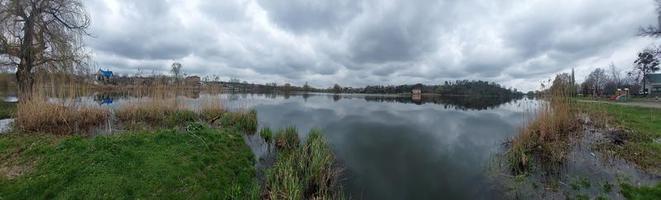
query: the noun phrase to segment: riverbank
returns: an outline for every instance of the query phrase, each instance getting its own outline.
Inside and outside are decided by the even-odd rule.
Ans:
[[[504,184],[509,196],[513,198],[540,198],[613,199],[647,197],[641,199],[658,199],[660,193],[655,186],[661,179],[661,158],[661,144],[659,140],[661,133],[661,110],[657,109],[579,100],[570,97],[569,81],[558,77],[544,94],[545,103],[533,113],[533,118],[522,128],[519,134],[506,143],[505,162],[498,166],[508,166],[496,173],[506,175],[504,179],[496,179]]]
[[[257,199],[296,196],[323,198],[329,197],[336,192],[335,187],[331,188],[325,181],[336,178],[334,174],[325,173],[314,167],[322,167],[330,170],[335,161],[324,137],[317,132],[314,138],[296,145],[302,148],[295,150],[275,150],[276,163],[298,164],[289,162],[293,157],[300,161],[317,160],[318,154],[310,155],[304,152],[323,152],[325,164],[314,163],[293,169],[278,167],[289,165],[281,164],[256,169],[257,160],[246,139],[255,134],[257,129],[257,114],[254,110],[229,112],[225,110],[217,99],[210,99],[197,106],[189,106],[174,99],[156,98],[142,101],[131,102],[114,109],[65,103],[51,103],[38,100],[19,104],[17,119],[9,133],[0,135],[0,199],[68,199],[72,198],[95,199],[104,198],[119,199]],[[263,142],[274,146],[284,131],[280,130],[274,136],[263,134]],[[95,132],[96,126],[109,126],[115,127],[109,132]],[[102,118],[76,117],[84,113],[95,113],[105,116]],[[259,182],[258,173],[269,174],[264,182]],[[299,176],[296,182],[289,182],[288,175]],[[293,183],[299,183],[297,192],[289,190]],[[295,129],[291,129],[290,136],[299,137]],[[309,177],[325,177],[318,180]],[[328,187],[314,189],[323,185]]]

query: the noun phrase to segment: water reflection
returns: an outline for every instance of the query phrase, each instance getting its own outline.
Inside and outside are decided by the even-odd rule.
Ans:
[[[538,105],[538,101],[527,99],[446,97],[424,96],[415,99],[409,96],[342,95],[326,94],[296,94],[284,95],[268,93],[256,94],[180,94],[178,98],[181,102],[194,106],[212,97],[219,97],[228,110],[252,108],[256,109],[260,126],[276,129],[294,126],[298,128],[303,139],[311,128],[318,128],[323,131],[345,170],[344,188],[346,193],[354,199],[489,199],[498,198],[500,192],[494,189],[485,171],[491,157],[500,150],[501,143],[508,137],[514,135],[524,119],[524,113]],[[91,96],[83,97],[75,100],[114,108],[132,100],[146,98],[139,95],[127,93],[97,93]],[[264,152],[255,155],[259,157],[267,156]]]
[[[499,193],[488,180],[486,172],[488,162],[492,155],[500,151],[500,144],[508,137],[513,135],[524,118],[523,113],[536,105],[536,101],[525,99],[502,103],[497,105],[491,100],[476,100],[472,102],[462,102],[458,100],[430,101],[418,104],[403,97],[385,97],[344,95],[339,98],[335,94],[329,97],[315,96],[304,99],[293,98],[270,104],[256,105],[260,125],[275,128],[282,128],[292,125],[296,126],[301,134],[307,133],[310,128],[321,128],[328,138],[331,145],[345,168],[346,176],[345,188],[347,193],[357,199],[489,199],[498,198]],[[443,104],[440,102],[455,102],[456,105]],[[490,102],[486,105],[479,105],[475,102]]]

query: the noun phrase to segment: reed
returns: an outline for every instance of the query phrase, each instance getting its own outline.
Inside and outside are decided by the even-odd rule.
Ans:
[[[319,130],[311,130],[305,143],[303,144],[285,146],[292,149],[278,149],[278,157],[276,162],[272,168],[267,171],[267,193],[269,199],[335,199],[342,198],[337,187],[337,178],[339,175],[339,171],[335,165],[335,157],[326,140]],[[289,128],[284,131],[279,131],[279,134],[290,136],[297,135],[294,129]],[[291,140],[293,144],[299,140]]]
[[[295,127],[287,127],[287,128],[279,130],[275,135],[275,146],[278,150],[283,151],[290,151],[296,149],[300,144],[300,140],[297,131]]]
[[[225,112],[222,116],[220,120],[222,125],[225,126],[234,127],[239,129],[249,134],[254,134],[256,131],[258,126],[257,115],[256,110],[251,110],[247,111]]]
[[[201,115],[202,119],[210,123],[214,123],[217,119],[221,118],[226,111],[221,102],[220,98],[206,98],[204,99],[203,99],[200,105],[197,109],[197,112]]]
[[[262,138],[268,143],[270,143],[273,139],[273,133],[271,129],[267,127],[266,128],[262,128],[259,133]]]
[[[87,132],[93,128],[107,122],[110,115],[110,110],[94,106],[80,105],[73,105],[69,103],[57,103],[49,102],[41,98],[33,98],[30,100],[20,102],[17,107],[15,125],[18,130],[24,133],[40,133],[63,134],[70,134]]]
[[[118,122],[130,127],[142,126],[163,127],[174,127],[182,125],[189,122],[193,122],[198,120],[198,114],[188,108],[183,104],[178,102],[176,98],[149,98],[142,100],[138,100],[126,103],[121,106],[115,111],[115,115],[118,121]]]
[[[530,121],[520,130],[519,134],[509,141],[510,148],[506,153],[506,157],[513,173],[518,174],[524,173],[531,169],[533,163],[540,163],[541,167],[552,170],[556,169],[564,163],[570,150],[570,136],[575,133],[580,125],[577,121],[576,113],[573,108],[573,103],[570,97],[571,92],[569,82],[562,77],[558,76],[551,87],[547,91],[547,93],[544,98],[547,101],[534,113],[534,120]]]

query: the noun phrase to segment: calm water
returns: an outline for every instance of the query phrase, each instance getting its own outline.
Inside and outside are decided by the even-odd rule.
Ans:
[[[347,193],[354,199],[491,199],[500,194],[489,180],[487,168],[494,154],[502,150],[502,141],[515,134],[525,117],[523,113],[537,103],[530,100],[520,100],[481,110],[471,109],[461,106],[429,103],[425,104],[403,103],[396,101],[368,101],[363,97],[335,99],[331,96],[313,96],[306,99],[299,97],[271,100],[264,104],[256,104],[260,125],[280,128],[292,125],[297,126],[302,134],[313,128],[319,128],[324,131],[338,158],[345,167],[346,180],[344,184]]]
[[[497,184],[491,183],[488,171],[489,164],[496,154],[503,150],[502,142],[514,135],[531,110],[539,103],[534,100],[522,99],[518,100],[467,98],[419,98],[387,96],[335,95],[320,94],[283,96],[279,95],[233,94],[220,94],[220,98],[228,109],[253,108],[257,110],[260,127],[282,128],[293,126],[297,127],[301,137],[305,138],[308,131],[313,128],[319,128],[324,132],[344,169],[343,186],[346,194],[350,195],[352,199],[491,199],[500,197]],[[110,95],[95,95],[77,100],[115,108],[133,97],[115,98]],[[181,101],[193,105],[211,95],[182,95]],[[262,152],[255,152],[258,157],[264,156]]]

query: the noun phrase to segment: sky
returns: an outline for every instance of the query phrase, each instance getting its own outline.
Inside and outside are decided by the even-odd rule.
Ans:
[[[640,27],[658,23],[653,0],[401,0],[201,0],[85,0],[84,4],[91,18],[90,37],[85,39],[96,67],[130,75],[167,74],[173,62],[180,62],[186,75],[217,76],[222,80],[233,78],[256,83],[289,83],[300,85],[306,82],[315,87],[329,87],[336,83],[345,86],[359,87],[378,84],[391,85],[423,83],[438,84],[448,80],[487,80],[524,91],[539,89],[540,82],[552,78],[556,73],[570,72],[573,67],[580,82],[594,67],[606,67],[612,63],[623,72],[631,69],[637,52],[651,45],[655,39],[636,36]]]

